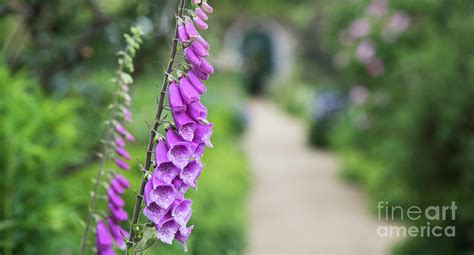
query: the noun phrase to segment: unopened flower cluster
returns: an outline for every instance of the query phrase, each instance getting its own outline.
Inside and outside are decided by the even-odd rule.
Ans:
[[[157,238],[170,245],[174,239],[179,241],[187,251],[186,242],[194,226],[187,226],[192,213],[191,205],[193,201],[183,196],[189,188],[197,189],[197,180],[203,169],[203,164],[201,160],[205,147],[213,147],[210,141],[213,125],[207,121],[208,111],[199,99],[206,90],[203,80],[208,80],[215,68],[207,61],[209,45],[197,30],[205,30],[209,27],[206,22],[209,14],[213,12],[213,8],[204,0],[192,0],[194,8],[189,14],[178,21],[178,38],[183,50],[186,63],[176,77],[170,80],[168,91],[168,98],[174,122],[166,131],[165,137],[159,137],[155,150],[155,168],[145,187],[144,195],[146,204],[143,212],[149,220],[153,222],[157,231]]]
[[[346,67],[350,62],[351,57],[364,66],[369,75],[374,76],[379,76],[384,73],[384,62],[377,54],[376,42],[378,38],[374,38],[374,36],[380,36],[382,40],[387,43],[393,43],[410,27],[410,19],[408,15],[401,11],[396,11],[389,8],[387,0],[372,0],[365,10],[362,16],[351,23],[348,28],[342,31],[339,38],[342,49],[336,55],[334,59],[335,64],[339,67]]]

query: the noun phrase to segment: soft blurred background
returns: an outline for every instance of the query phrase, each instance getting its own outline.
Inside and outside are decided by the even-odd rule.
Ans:
[[[189,244],[189,254],[401,254],[473,254],[474,245],[474,2],[469,0],[271,0],[209,0],[215,11],[210,17],[209,30],[203,33],[211,45],[211,62],[218,71],[208,82],[208,92],[203,99],[209,108],[210,120],[215,123],[214,148],[208,151],[204,159],[206,167],[199,181],[199,190],[190,192],[194,201],[192,222],[196,227]],[[133,97],[134,120],[130,129],[139,139],[130,149],[136,160],[135,166],[127,175],[136,190],[140,179],[138,163],[143,161],[148,132],[170,43],[176,0],[12,0],[0,1],[0,108],[2,125],[0,155],[0,254],[77,254],[93,178],[98,170],[98,152],[113,88],[112,78],[117,65],[115,53],[123,47],[122,35],[132,24],[141,26],[145,38],[135,62]],[[458,204],[455,221],[434,221],[432,225],[456,225],[456,237],[383,238],[376,236],[377,225],[426,225],[426,219],[407,221],[399,217],[388,224],[377,220],[377,205],[380,200],[404,207]],[[182,254],[182,248],[177,244],[170,246],[159,244],[148,254]],[[133,191],[125,195],[129,213],[134,201]]]

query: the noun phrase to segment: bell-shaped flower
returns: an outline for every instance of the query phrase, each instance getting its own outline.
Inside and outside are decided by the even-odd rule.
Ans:
[[[203,165],[198,162],[199,161],[194,160],[189,162],[187,166],[181,171],[180,175],[180,179],[186,184],[196,189],[196,182],[203,169]]]
[[[187,74],[187,78],[188,80],[199,94],[203,94],[206,90],[206,86],[204,84],[196,75],[193,70],[190,70]]]
[[[97,240],[96,238],[97,246],[97,250],[98,252],[102,252],[107,250],[112,249],[113,241],[105,223],[101,220],[97,221],[96,230]]]
[[[120,183],[117,179],[112,179],[110,183],[110,186],[115,192],[119,194],[123,194],[125,190],[125,189]]]
[[[213,146],[210,139],[212,135],[212,132],[213,124],[199,124],[196,128],[193,141],[194,142],[199,144],[199,143],[203,142],[209,147],[213,147]]]
[[[163,242],[168,244],[172,244],[173,238],[174,240],[175,235],[179,228],[179,224],[172,218],[168,218],[161,226],[159,225],[155,225],[155,226],[157,230],[157,238],[161,240]]]
[[[210,46],[208,42],[200,35],[196,37],[196,41],[199,42],[204,49],[209,50]]]
[[[110,217],[108,217],[107,220],[110,232],[116,244],[119,248],[119,249],[124,250],[126,247],[126,245],[124,241],[124,238],[128,238],[128,233],[122,228]]]
[[[193,156],[197,158],[199,158],[203,156],[205,149],[206,146],[204,142],[199,142],[197,143],[193,142],[194,154]]]
[[[117,222],[125,221],[128,219],[128,215],[126,211],[121,207],[117,207],[113,204],[112,203],[108,203],[108,207],[111,213],[111,217]]]
[[[206,107],[199,101],[196,101],[196,102],[189,104],[188,110],[187,112],[192,119],[197,122],[200,121],[207,121],[208,111]],[[197,130],[195,126],[193,131]],[[193,138],[194,136],[194,131],[193,133]]]
[[[181,94],[179,89],[176,83],[174,81],[170,83],[168,94],[170,107],[172,112],[175,113],[182,112],[186,110],[186,106],[183,102]]]
[[[200,70],[199,66],[193,65],[193,69],[192,70],[197,77],[201,80],[208,80],[209,78],[209,74],[205,73],[204,72]]]
[[[203,30],[207,30],[208,28],[208,24],[202,19],[198,16],[196,16],[195,18],[194,16],[194,20],[193,18],[195,24],[199,29]]]
[[[184,251],[187,252],[187,247],[186,242],[190,235],[194,227],[194,226],[187,227],[185,226],[180,226],[179,230],[178,231],[175,236],[175,239],[179,241],[183,246],[184,247]]]
[[[129,165],[125,162],[119,158],[115,158],[117,159],[114,159],[116,165],[120,168],[124,170],[129,170]]]
[[[129,133],[120,123],[116,122],[114,124],[116,131],[124,136],[126,140],[131,141],[131,142],[135,141],[135,140],[134,136]]]
[[[201,7],[198,7],[195,11],[196,15],[202,19],[203,20],[208,20],[208,14],[207,16],[206,12],[203,11]]]
[[[202,71],[207,74],[212,74],[214,73],[214,69],[212,65],[204,58],[201,57],[200,60],[201,64],[199,65],[199,69]]]
[[[192,64],[198,66],[201,64],[201,60],[200,59],[196,54],[191,47],[186,47],[183,52],[184,52],[184,55],[187,61]]]
[[[191,44],[191,47],[193,51],[195,54],[196,55],[200,57],[207,57],[209,54],[207,50],[197,41],[193,41]]]
[[[160,182],[157,182],[153,181],[153,189],[149,195],[150,200],[155,203],[160,207],[164,209],[168,209],[175,199],[176,199],[182,196],[181,195],[175,188],[172,184],[168,184]]]
[[[122,113],[125,121],[127,122],[131,122],[132,120],[132,114],[130,110],[126,107],[123,107],[122,109]]]
[[[199,33],[195,27],[192,21],[188,20],[185,23],[185,29],[189,38],[192,39],[193,39],[199,36]]]
[[[160,139],[155,149],[155,157],[156,167],[154,172],[153,177],[160,181],[165,183],[170,184],[175,177],[179,175],[180,169],[178,168],[168,159],[167,154],[168,150],[164,141]]]
[[[182,139],[175,131],[170,128],[167,132],[166,137],[166,141],[169,147],[169,150],[167,154],[168,159],[176,166],[180,169],[182,169],[186,166],[189,161],[189,158],[193,155],[193,151],[190,144]]]
[[[163,218],[169,211],[169,207],[168,209],[165,209],[159,206],[154,202],[152,202],[144,208],[143,212],[146,217],[151,221],[156,224],[160,223],[160,222]]]
[[[182,97],[184,102],[187,104],[189,104],[193,102],[198,101],[200,97],[199,93],[198,93],[184,75],[180,79],[179,87],[180,91]]]
[[[192,200],[190,199],[183,199],[185,200],[175,201],[175,202],[172,207],[171,215],[174,219],[179,225],[186,225],[190,218],[192,214],[192,208],[191,210]]]
[[[193,141],[194,136],[194,132],[196,128],[197,124],[190,117],[186,112],[181,112],[183,113],[177,113],[173,114],[174,119],[176,126],[177,126],[179,135],[186,141],[190,141],[189,142]],[[200,101],[196,101],[196,102],[190,104],[189,106],[192,107],[192,105]]]
[[[129,153],[125,148],[121,147],[116,147],[116,153],[120,156],[128,160],[132,159],[131,158],[130,154]]]
[[[119,184],[125,189],[128,189],[130,186],[130,182],[123,176],[119,174],[116,174],[114,178],[115,179],[116,179]]]
[[[117,207],[123,207],[125,204],[124,200],[115,192],[113,188],[109,187],[106,191],[108,199],[109,202],[113,204]]]
[[[201,4],[201,8],[207,13],[209,14],[213,12],[213,7],[208,4],[207,1],[203,1]]]
[[[119,147],[123,147],[125,146],[125,142],[120,136],[116,134],[115,136],[114,134],[114,137],[115,145]]]
[[[182,22],[178,27],[178,38],[181,42],[185,42],[184,43],[189,41],[189,39],[188,35],[186,31],[185,25]]]

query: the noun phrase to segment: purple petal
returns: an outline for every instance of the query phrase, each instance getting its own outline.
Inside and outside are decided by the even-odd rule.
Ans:
[[[194,147],[194,156],[197,157],[202,157],[202,154],[203,156],[205,150],[205,146],[206,146],[204,142],[200,142],[202,143],[193,143]]]
[[[213,7],[211,6],[206,2],[202,2],[201,7],[205,12],[209,14],[213,12]]]
[[[201,0],[192,0],[192,3],[196,4],[200,4],[201,2]]]
[[[179,231],[176,233],[175,238],[183,245],[185,253],[186,251],[187,253],[187,247],[186,242],[190,235],[194,227],[195,226],[191,226],[187,228],[186,226],[180,226]]]
[[[120,147],[124,147],[125,146],[125,142],[120,136],[116,135],[115,136],[115,142],[116,146]]]
[[[176,177],[172,182],[176,189],[182,194],[186,193],[190,186],[186,184],[178,177]]]
[[[167,155],[168,149],[164,140],[160,138],[156,146],[155,151],[155,160],[156,164],[164,163],[165,162],[169,162],[169,160],[167,157]]]
[[[143,212],[144,214],[148,219],[156,224],[158,224],[168,212],[170,210],[168,209],[164,209],[160,207],[154,202],[152,202],[144,208]]]
[[[185,24],[185,29],[189,38],[195,38],[199,36],[199,33],[192,22],[189,19]]]
[[[201,173],[203,168],[203,165],[199,163],[195,160],[189,162],[187,166],[181,171],[180,176],[184,183],[196,189],[196,183],[197,179]]]
[[[203,8],[198,7],[195,11],[196,15],[202,19],[203,20],[208,20],[208,15],[201,9]]]
[[[199,143],[203,142],[209,147],[213,147],[213,146],[210,140],[212,133],[213,124],[209,124],[203,125],[204,124],[199,124],[196,128],[193,141],[194,142],[199,144]]]
[[[97,223],[96,227],[97,241],[96,239],[97,245],[97,250],[100,251],[106,250],[112,247],[113,241],[105,223],[101,220],[100,219]]]
[[[196,124],[189,116],[186,112],[181,112],[183,113],[177,113],[173,114],[174,120],[178,129],[178,132],[181,137],[186,141],[192,141],[194,137],[194,132],[196,128]]]
[[[131,157],[128,151],[125,149],[121,147],[116,147],[116,153],[126,159],[129,160],[131,159]]]
[[[168,94],[171,111],[176,113],[178,112],[182,112],[186,110],[186,106],[183,102],[181,94],[178,87],[174,81],[170,84],[170,85]]]
[[[146,205],[148,205],[152,203],[150,196],[151,193],[153,189],[153,178],[150,178],[147,182],[144,189],[144,196]]]
[[[174,240],[175,235],[179,228],[179,225],[173,220],[175,219],[170,218],[160,226],[155,225],[156,228],[157,226],[157,237],[163,242],[168,244],[172,244],[173,238]]]
[[[117,207],[123,207],[125,204],[124,200],[116,193],[115,192],[113,188],[108,188],[106,191],[108,199],[109,202],[113,204]]]
[[[118,180],[114,179],[112,179],[110,183],[110,187],[117,193],[119,194],[123,194],[125,190],[123,186],[120,184]]]
[[[192,204],[192,200],[190,199],[185,199],[175,204],[177,205],[173,207],[171,214],[172,216],[179,225],[186,225],[192,214],[191,206]]]
[[[201,63],[201,61],[194,51],[193,51],[191,47],[186,47],[184,50],[184,54],[186,59],[188,62],[197,66],[199,66]]]
[[[123,116],[125,121],[127,122],[131,122],[132,120],[132,114],[128,108],[124,107],[122,110]]]
[[[124,235],[125,230],[122,229],[118,224],[114,222],[112,218],[108,217],[107,220],[110,232],[115,242],[119,248],[119,249],[124,250],[126,247],[124,240],[124,237],[127,235]]]
[[[199,100],[199,93],[198,93],[184,75],[180,78],[179,85],[179,89],[184,102],[187,104],[194,102]]]
[[[125,162],[118,158],[117,158],[113,160],[115,161],[115,162],[118,167],[124,170],[129,170],[129,165]]]
[[[195,54],[200,57],[207,57],[209,55],[207,50],[205,49],[204,48],[199,42],[195,41],[191,43],[191,45],[192,49]]]
[[[115,177],[114,177],[123,188],[128,189],[130,186],[130,184],[128,180],[123,176],[119,174],[116,174]]]
[[[207,121],[208,112],[207,108],[199,101],[197,101],[195,102],[190,104],[187,112],[192,119],[196,121]],[[197,128],[195,127],[193,131]]]
[[[196,39],[197,43],[198,41],[204,49],[209,50],[210,45],[209,44],[200,34]]]
[[[199,68],[199,66],[193,66],[193,69],[192,70],[197,77],[201,80],[208,80],[209,78],[209,74],[202,72]]]
[[[150,197],[151,201],[155,202],[158,206],[164,209],[168,209],[175,199],[179,197],[180,195],[178,191],[176,190],[172,184],[168,184],[162,183],[157,185],[156,186],[150,194],[149,198]]]
[[[179,175],[180,171],[180,169],[175,166],[172,162],[166,161],[168,162],[163,162],[158,164],[153,174],[153,176],[163,183],[170,184],[175,177]]]
[[[204,58],[201,57],[200,59],[201,65],[199,66],[200,70],[201,70],[205,73],[209,74],[213,74],[214,73],[214,69],[212,65]]]
[[[186,29],[184,25],[185,24],[181,24],[180,26],[179,24],[178,31],[178,39],[182,42],[188,42],[189,40],[188,33],[187,35]]]
[[[180,169],[183,169],[185,165],[189,162],[189,159],[192,155],[192,149],[189,143],[185,142],[171,129],[169,129],[167,133],[167,140],[168,144],[170,147],[170,149],[167,154],[168,159],[176,166]]]
[[[109,202],[108,207],[111,213],[112,218],[117,222],[125,221],[128,219],[128,215],[126,211],[121,207],[117,207],[110,203]]]
[[[199,94],[203,94],[206,90],[206,87],[191,69],[187,74],[187,78],[188,80]]]

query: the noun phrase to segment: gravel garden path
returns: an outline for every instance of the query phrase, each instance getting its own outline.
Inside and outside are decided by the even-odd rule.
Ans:
[[[337,172],[338,162],[334,154],[324,151],[312,150],[306,146],[306,132],[302,122],[289,116],[267,101],[255,100],[249,104],[250,121],[243,145],[248,155],[253,175],[253,188],[251,192],[249,208],[248,245],[247,255],[319,254],[336,255],[382,255],[389,254],[389,248],[396,240],[377,236],[377,227],[386,223],[378,221],[374,215],[370,215],[369,209],[377,205],[369,205],[361,192],[340,180]]]

